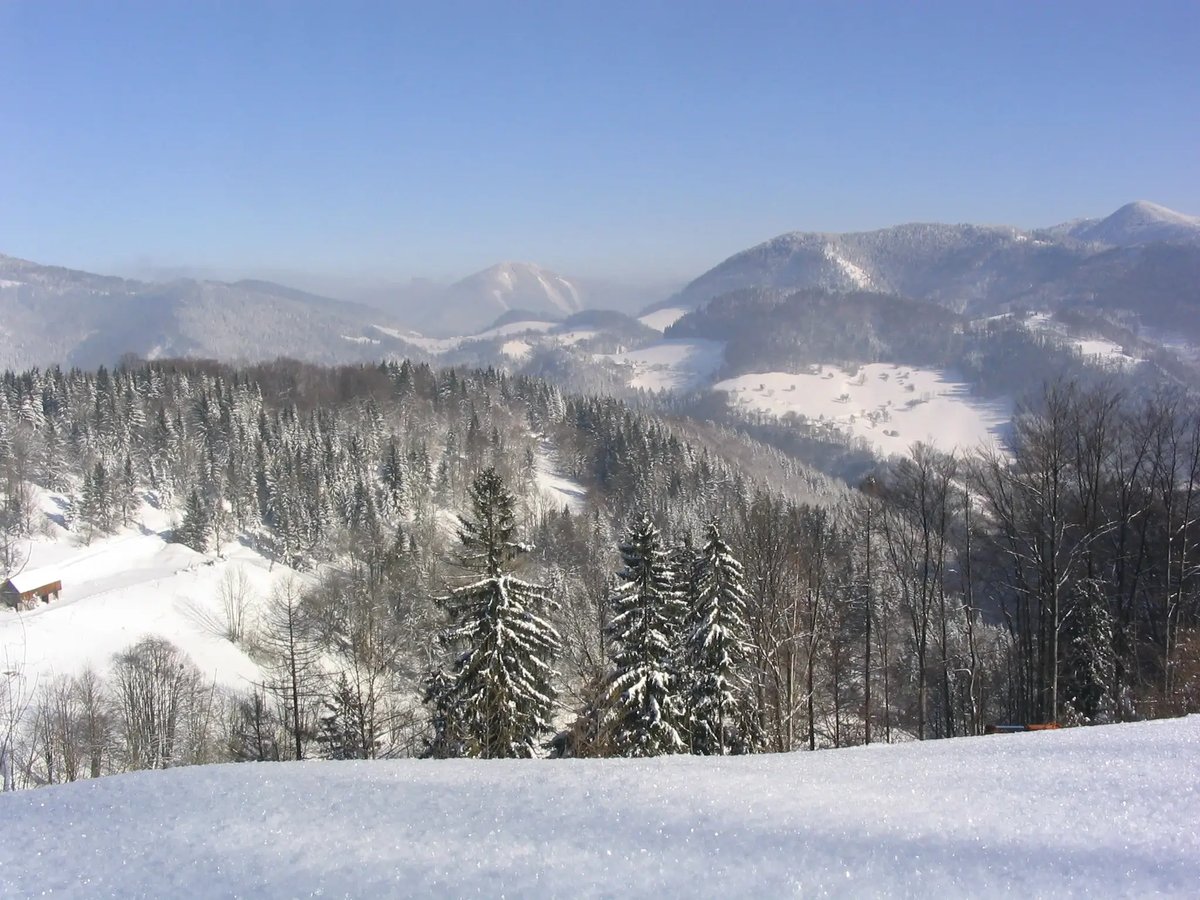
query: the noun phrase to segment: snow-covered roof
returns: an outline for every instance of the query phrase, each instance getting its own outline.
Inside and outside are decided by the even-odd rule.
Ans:
[[[47,569],[34,569],[21,572],[9,578],[9,582],[17,592],[22,594],[53,583],[59,580],[58,576]]]

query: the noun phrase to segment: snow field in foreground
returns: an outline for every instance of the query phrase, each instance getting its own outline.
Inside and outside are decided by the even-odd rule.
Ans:
[[[954,380],[942,370],[881,363],[863,365],[854,373],[830,364],[799,374],[772,372],[747,374],[718,382],[713,389],[727,392],[732,402],[742,408],[775,416],[801,415],[813,422],[822,420],[855,437],[863,438],[882,455],[907,454],[915,441],[924,441],[944,451],[963,450],[994,444],[1012,417],[1011,403],[986,401],[972,395],[968,385]]]
[[[808,753],[732,758],[675,757],[636,761],[391,761],[224,765],[135,774],[0,796],[0,818],[19,839],[0,843],[0,893],[7,895],[202,897],[213,896],[502,896],[776,897],[789,896],[1193,896],[1200,879],[1200,717],[1147,723]]]

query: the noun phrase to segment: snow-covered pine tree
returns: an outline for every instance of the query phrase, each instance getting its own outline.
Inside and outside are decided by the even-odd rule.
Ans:
[[[200,497],[197,491],[193,490],[189,495],[185,507],[183,520],[177,533],[179,542],[201,553],[207,552],[211,537],[212,525],[210,512]]]
[[[686,748],[680,729],[685,713],[674,665],[676,641],[684,610],[669,563],[669,552],[663,548],[661,536],[648,514],[643,514],[631,529],[620,549],[624,566],[611,599],[613,616],[607,629],[612,646],[613,669],[609,682],[607,723],[615,756],[644,757],[683,752]]]
[[[753,752],[761,748],[762,738],[751,681],[751,653],[746,615],[746,597],[743,585],[743,567],[722,537],[718,525],[714,522],[707,527],[706,543],[697,560],[688,619],[686,652],[687,668],[691,677],[691,732],[693,752],[704,755],[721,755]]]
[[[370,731],[365,725],[362,706],[344,673],[342,673],[329,696],[323,700],[324,710],[321,715],[316,740],[321,747],[323,758],[333,760],[366,759],[373,755],[364,743],[364,736]]]
[[[462,755],[483,758],[533,757],[549,729],[554,698],[552,661],[561,649],[558,631],[540,615],[554,605],[541,586],[517,578],[509,570],[515,560],[530,549],[517,540],[513,497],[494,468],[488,467],[474,481],[469,490],[474,518],[461,518],[459,537],[463,547],[459,565],[479,577],[438,600],[451,621],[441,635],[442,644],[457,654],[439,691],[429,693],[436,713],[452,707]]]
[[[1063,623],[1062,644],[1063,648],[1062,691],[1067,705],[1088,725],[1111,721],[1115,708],[1116,661],[1113,645],[1115,627],[1102,584],[1091,580],[1083,580],[1072,591],[1072,602]]]

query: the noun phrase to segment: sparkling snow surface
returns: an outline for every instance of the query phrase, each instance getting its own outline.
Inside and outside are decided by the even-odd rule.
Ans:
[[[0,796],[0,818],[13,838],[0,843],[0,895],[90,897],[498,896],[771,897],[1193,896],[1200,881],[1200,716],[1183,720],[783,755],[731,758],[676,757],[645,761],[420,761],[242,764],[142,773]]]
[[[957,449],[967,450],[996,442],[1011,418],[1011,405],[1005,402],[987,402],[971,395],[968,385],[954,380],[942,370],[879,363],[861,366],[855,374],[835,366],[816,367],[803,374],[773,372],[748,374],[718,382],[714,388],[728,393],[732,402],[746,409],[776,416],[796,414],[815,422],[822,421],[865,441],[883,455],[906,454],[914,442],[923,441],[946,451]]]

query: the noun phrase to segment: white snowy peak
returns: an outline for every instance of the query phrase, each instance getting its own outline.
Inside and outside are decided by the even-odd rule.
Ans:
[[[515,309],[552,313],[565,316],[581,311],[583,307],[582,293],[573,281],[533,263],[519,262],[502,262],[462,279],[450,288],[453,295],[492,301],[497,313]]]
[[[1014,299],[1029,302],[1038,298],[1030,296],[1112,247],[1133,248],[1159,243],[1200,246],[1200,217],[1183,214],[1147,201],[1126,204],[1105,219],[1079,220],[1044,229],[1025,230],[1012,227],[965,224],[910,223],[868,232],[846,233],[794,232],[783,234],[731,256],[687,285],[680,293],[651,308],[678,307],[694,308],[722,294],[750,288],[817,289],[839,292],[865,291],[891,293],[934,301],[959,311],[991,312]],[[1063,294],[1062,285],[1054,285],[1051,294]]]
[[[1187,215],[1148,201],[1138,201],[1124,205],[1106,218],[1086,220],[1072,224],[1067,233],[1076,239],[1122,247],[1126,247],[1153,242],[1190,243],[1200,242],[1200,216]]]

